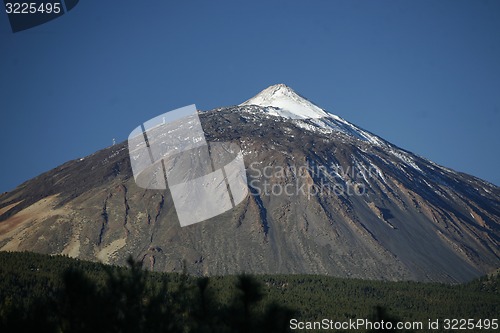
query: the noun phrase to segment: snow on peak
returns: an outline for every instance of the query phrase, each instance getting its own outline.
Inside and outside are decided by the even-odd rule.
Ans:
[[[292,119],[299,126],[309,130],[323,130],[341,132],[355,138],[377,145],[381,145],[385,142],[380,138],[333,114],[329,113],[298,94],[292,89],[284,84],[276,84],[265,89],[255,96],[238,106],[247,106],[254,105],[262,108],[265,113],[276,116]]]
[[[268,113],[270,113],[284,117],[294,119],[322,118],[330,116],[330,114],[298,94],[292,89],[284,84],[276,84],[265,89],[255,96],[241,104],[239,106],[251,105],[255,105],[263,107],[271,107],[275,109]]]

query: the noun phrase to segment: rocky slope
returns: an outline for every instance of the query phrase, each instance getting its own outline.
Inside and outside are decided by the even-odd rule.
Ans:
[[[123,265],[128,254],[132,254],[153,270],[171,271],[180,270],[185,260],[188,271],[196,274],[265,273],[313,273],[355,278],[401,280],[460,282],[491,272],[500,267],[499,233],[500,229],[500,188],[474,177],[448,169],[401,149],[337,116],[330,114],[303,98],[285,85],[275,85],[241,105],[200,112],[200,118],[208,141],[230,141],[239,144],[243,152],[251,195],[235,208],[204,222],[181,228],[168,190],[146,190],[136,186],[131,170],[127,144],[123,143],[104,149],[84,158],[68,162],[22,184],[13,191],[0,195],[0,250],[5,251],[34,251],[44,253],[63,253],[69,256]]]

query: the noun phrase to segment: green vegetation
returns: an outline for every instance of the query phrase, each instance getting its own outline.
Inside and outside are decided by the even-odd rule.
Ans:
[[[289,332],[289,319],[294,318],[300,321],[318,321],[325,318],[337,321],[362,318],[422,321],[450,318],[494,319],[500,312],[499,276],[484,277],[466,284],[452,285],[409,282],[389,282],[343,279],[323,276],[301,275],[249,275],[202,278],[173,273],[154,273],[143,270],[138,263],[130,259],[128,268],[110,266],[63,257],[26,253],[0,253],[0,332],[229,332]]]

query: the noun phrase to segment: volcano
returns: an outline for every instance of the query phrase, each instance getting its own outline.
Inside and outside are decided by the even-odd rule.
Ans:
[[[136,185],[132,173],[127,143],[116,144],[86,157],[71,161],[25,182],[12,191],[0,195],[0,251],[31,251],[50,254],[58,254],[105,263],[123,265],[130,254],[154,271],[181,271],[184,265],[188,272],[199,275],[233,274],[242,272],[275,274],[282,273],[320,274],[365,279],[464,282],[500,268],[499,232],[500,228],[500,188],[473,176],[446,168],[398,147],[376,135],[324,110],[282,83],[270,87],[239,105],[198,112],[207,142],[230,142],[239,145],[245,162],[248,196],[231,210],[202,222],[185,227],[180,226],[170,190],[145,189]]]

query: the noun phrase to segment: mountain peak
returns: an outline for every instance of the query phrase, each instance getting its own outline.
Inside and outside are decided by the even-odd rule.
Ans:
[[[288,90],[293,92],[293,89],[288,86],[287,85],[283,83],[279,83],[279,84],[272,85],[265,89],[272,89],[270,88],[279,89],[283,89]]]
[[[340,117],[326,111],[300,95],[287,85],[282,83],[270,86],[248,100],[238,106],[248,106],[252,105],[261,107],[263,112],[272,115],[292,119],[296,119],[307,122],[301,125],[306,129],[311,130],[318,130],[337,131],[361,140],[371,142],[372,144],[379,145],[383,144],[383,140],[372,134],[343,119]]]
[[[240,106],[253,105],[264,107],[270,107],[278,109],[278,115],[288,118],[296,119],[319,118],[327,117],[330,115],[324,110],[298,94],[290,87],[282,83],[273,85],[265,89],[250,99],[240,104]]]

